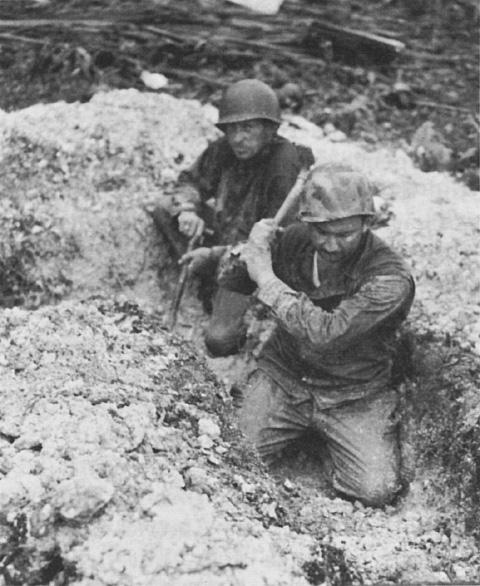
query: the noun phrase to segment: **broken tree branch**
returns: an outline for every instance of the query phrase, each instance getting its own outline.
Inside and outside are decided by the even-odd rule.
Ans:
[[[471,109],[454,106],[447,104],[438,103],[429,101],[419,100],[415,101],[416,106],[428,107],[430,108],[447,110],[455,112],[467,113],[471,113]]]
[[[461,59],[460,56],[452,55],[442,55],[424,52],[420,52],[409,50],[405,50],[404,55],[413,59],[420,60],[432,61],[454,64],[458,63]]]
[[[0,33],[0,39],[7,40],[11,40],[11,41],[28,43],[32,44],[45,45],[47,41],[43,40],[26,37],[18,35],[16,35],[5,33]]]

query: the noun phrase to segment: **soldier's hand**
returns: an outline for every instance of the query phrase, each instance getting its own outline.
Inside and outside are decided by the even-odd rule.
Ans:
[[[270,247],[268,243],[269,235],[269,230],[263,230],[263,226],[256,230],[254,226],[251,234],[252,238],[249,239],[242,248],[240,254],[240,259],[245,262],[249,277],[261,287],[263,282],[271,279],[274,275],[272,267],[272,261]]]
[[[251,230],[248,240],[241,251],[240,257],[246,264],[250,278],[260,286],[264,280],[268,280],[274,275],[272,267],[272,263],[270,246],[274,239],[278,228],[277,223],[272,219],[263,219],[256,223]]]
[[[189,275],[194,276],[200,274],[205,267],[211,260],[211,249],[207,247],[199,247],[183,255],[179,260],[179,264],[183,265],[189,263]]]
[[[190,239],[194,238],[198,241],[203,233],[205,224],[203,220],[193,211],[182,211],[178,217],[179,231]]]
[[[240,259],[245,262],[249,276],[253,280],[260,286],[264,280],[270,279],[273,274],[272,263],[270,249],[264,246],[258,246],[248,241],[241,250]]]
[[[254,225],[249,235],[248,242],[254,246],[270,248],[270,246],[274,240],[278,227],[277,223],[272,219],[262,219]]]

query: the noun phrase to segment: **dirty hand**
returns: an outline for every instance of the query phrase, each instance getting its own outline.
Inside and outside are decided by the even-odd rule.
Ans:
[[[189,264],[189,274],[192,276],[199,275],[211,259],[211,249],[207,247],[201,247],[193,250],[185,254],[180,258],[179,263],[181,265]]]
[[[257,223],[253,227],[248,240],[241,251],[240,257],[246,264],[250,278],[260,286],[265,282],[271,279],[274,275],[272,267],[272,263],[270,245],[278,228],[276,223],[272,220],[262,220]]]
[[[256,282],[258,286],[262,286],[262,283],[271,279],[274,275],[272,267],[272,261],[269,247],[261,246],[260,247],[247,241],[240,254],[240,259],[245,262],[249,276],[252,280]]]
[[[200,238],[203,232],[205,224],[203,220],[193,211],[182,211],[178,217],[179,231],[190,239],[194,238],[197,240]]]
[[[248,242],[255,246],[265,247],[269,249],[279,228],[277,223],[272,219],[262,219],[253,226],[248,238]]]

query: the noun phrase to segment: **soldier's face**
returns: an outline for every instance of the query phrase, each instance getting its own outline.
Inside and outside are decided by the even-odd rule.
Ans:
[[[258,119],[226,124],[224,131],[228,142],[237,158],[241,160],[246,160],[251,158],[258,154],[272,139],[275,132],[275,127],[264,120]]]
[[[355,216],[327,222],[309,224],[311,241],[315,249],[322,258],[328,262],[333,263],[341,263],[347,260],[359,247],[363,234],[367,228],[365,221],[361,216]]]

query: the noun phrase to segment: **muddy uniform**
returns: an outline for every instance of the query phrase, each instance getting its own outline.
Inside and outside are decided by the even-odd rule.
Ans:
[[[193,202],[197,213],[215,234],[206,241],[206,245],[222,245],[233,244],[246,239],[254,223],[261,219],[274,216],[293,185],[303,164],[310,166],[314,160],[310,149],[296,145],[277,135],[272,142],[265,147],[253,158],[246,160],[238,160],[224,136],[210,145],[190,170],[181,174],[180,181],[188,185],[194,185],[198,191],[198,195],[187,192],[187,198],[180,203],[180,207]],[[245,335],[244,315],[249,303],[249,297],[237,294],[220,287],[215,295],[211,322],[205,338],[207,346],[217,353],[224,354],[240,345]]]
[[[258,368],[247,391],[241,415],[241,423],[246,434],[254,440],[262,456],[271,462],[280,450],[304,434],[307,429],[315,429],[324,438],[330,459],[333,484],[338,491],[371,504],[386,503],[398,489],[400,459],[395,418],[397,395],[391,384],[392,349],[397,326],[405,319],[414,296],[414,283],[402,260],[369,230],[364,234],[360,248],[340,273],[324,280],[318,274],[315,261],[316,256],[305,224],[297,224],[287,229],[272,250],[273,269],[278,279],[273,279],[257,291],[258,298],[271,309],[278,323],[259,360]]]

